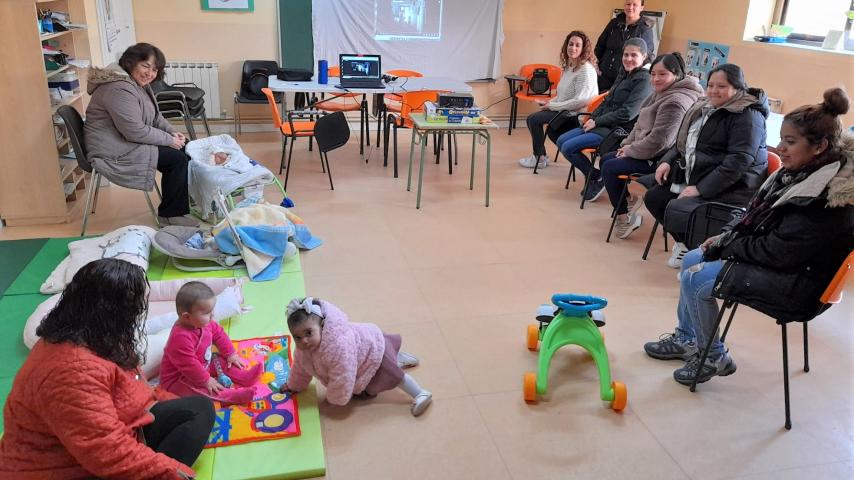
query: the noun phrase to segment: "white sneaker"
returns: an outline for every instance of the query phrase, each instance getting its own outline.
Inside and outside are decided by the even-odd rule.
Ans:
[[[643,218],[640,214],[633,213],[628,216],[627,222],[622,223],[618,222],[617,228],[617,234],[618,238],[622,239],[626,239],[636,230],[641,226]]]
[[[529,156],[530,157],[525,157],[519,160],[519,165],[525,168],[534,168],[537,161],[537,157],[533,155]],[[549,162],[547,155],[540,155],[538,161],[539,159],[539,163],[537,166],[538,169],[547,167]]]
[[[404,369],[414,367],[419,365],[419,359],[413,355],[408,353],[404,351],[399,351],[397,355],[397,362],[400,368]]]
[[[411,408],[411,412],[413,416],[418,416],[422,414],[432,402],[432,393],[426,390],[422,390],[413,400]]]
[[[687,252],[687,247],[683,244],[679,242],[675,242],[672,250],[670,258],[666,262],[669,267],[677,269],[681,269],[682,263],[684,257]]]

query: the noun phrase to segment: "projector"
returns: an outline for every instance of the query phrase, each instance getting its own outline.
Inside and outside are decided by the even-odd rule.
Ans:
[[[438,97],[438,108],[471,108],[474,104],[473,96],[471,94],[463,93],[441,93]]]

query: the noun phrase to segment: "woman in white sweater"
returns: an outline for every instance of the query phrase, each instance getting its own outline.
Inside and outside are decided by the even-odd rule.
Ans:
[[[540,102],[540,110],[528,116],[527,125],[532,137],[533,155],[520,159],[520,165],[527,168],[533,168],[538,160],[540,169],[546,167],[549,161],[545,148],[545,132],[554,141],[563,133],[579,126],[574,116],[561,117],[559,127],[555,121],[544,133],[544,128],[563,111],[572,113],[583,110],[592,98],[598,94],[596,61],[592,43],[586,34],[580,31],[573,31],[565,38],[560,55],[563,72],[557,87],[556,97],[547,102]]]

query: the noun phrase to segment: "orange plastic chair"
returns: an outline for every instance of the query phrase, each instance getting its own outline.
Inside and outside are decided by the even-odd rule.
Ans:
[[[518,99],[534,102],[541,101],[548,101],[554,98],[558,82],[559,83],[562,72],[561,68],[555,65],[538,63],[523,65],[520,69],[518,76],[509,76],[505,77],[508,81],[510,90],[511,102],[511,108],[510,121],[508,129],[508,135],[512,134],[512,129],[516,127],[518,108]],[[544,69],[548,70],[548,74],[551,85],[548,94],[542,95],[529,94],[529,81],[535,69]]]
[[[400,113],[402,95],[395,93],[384,94],[384,107],[387,112],[391,112]],[[423,77],[423,74],[417,71],[401,69],[397,69],[395,70],[391,70],[387,72],[388,75],[402,78]]]
[[[315,121],[294,121],[295,118],[311,118],[309,113],[290,111],[287,115],[287,122],[282,121],[276,101],[272,91],[268,88],[262,88],[261,90],[267,98],[270,106],[275,128],[281,132],[283,141],[282,154],[281,153],[279,175],[285,167],[285,149],[287,145],[287,139],[290,138],[291,142],[287,160],[287,169],[284,187],[286,190],[289,175],[293,148],[296,138],[301,137],[308,137],[310,142],[314,134]]]
[[[808,342],[808,322],[826,309],[828,305],[839,303],[842,299],[844,288],[854,266],[854,252],[852,250],[843,262],[819,299],[821,305],[812,317],[800,320],[803,324],[804,354],[804,371],[809,373]],[[790,431],[791,425],[789,389],[788,360],[787,323],[778,321],[781,326],[782,348],[784,383],[785,428]],[[739,303],[724,299],[723,305],[718,316],[714,331],[717,331],[727,308],[732,308],[728,321],[721,336],[721,342],[725,339]],[[700,362],[701,366],[707,357],[713,339],[711,335],[701,357]],[[696,376],[691,386],[691,392],[696,390],[697,379]]]
[[[775,153],[769,151],[767,161],[767,175],[769,176],[778,170],[781,166],[781,160],[779,156]]]
[[[379,145],[380,135],[387,116],[389,112],[396,113],[400,113],[402,100],[402,94],[392,93],[387,93],[382,95],[378,95],[376,99],[381,102],[378,107],[377,112],[377,148]],[[392,76],[406,78],[419,77],[423,77],[422,73],[413,70],[399,69],[387,71],[387,74]]]
[[[419,113],[424,112],[424,104],[427,102],[436,102],[440,91],[434,90],[425,90],[423,91],[417,91],[405,92],[402,94],[401,107],[399,115],[392,113],[387,114],[386,120],[384,126],[384,166],[388,165],[389,132],[393,126],[393,158],[394,178],[398,177],[397,134],[398,128],[412,128],[413,123],[410,116],[413,113]]]

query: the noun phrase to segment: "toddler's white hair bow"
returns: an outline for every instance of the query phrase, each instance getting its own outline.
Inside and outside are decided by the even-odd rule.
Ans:
[[[296,298],[290,301],[286,310],[287,317],[290,317],[295,311],[302,310],[310,314],[314,314],[320,317],[323,317],[322,311],[320,306],[315,304],[313,297],[306,297],[302,299]]]

